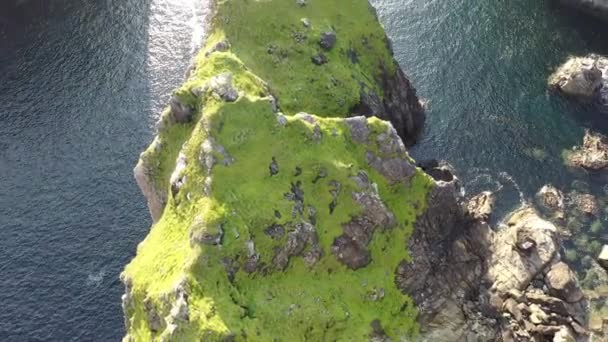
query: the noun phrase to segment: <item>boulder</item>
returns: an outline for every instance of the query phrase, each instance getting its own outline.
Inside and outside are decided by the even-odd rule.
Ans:
[[[571,270],[569,266],[563,262],[558,262],[551,267],[546,275],[545,280],[551,294],[566,301],[566,302],[573,303],[578,302],[583,299],[584,295],[580,287],[575,273]]]
[[[322,32],[319,42],[319,45],[325,50],[329,51],[330,50],[335,46],[337,38],[335,32],[332,31]]]
[[[566,161],[570,166],[582,168],[591,171],[600,171],[608,169],[608,137],[601,134],[592,132],[587,130],[585,134],[582,146],[576,148],[567,154]]]
[[[603,84],[602,71],[598,67],[598,56],[589,56],[587,57],[572,57],[564,64],[558,68],[554,74],[550,76],[549,83],[550,88],[557,90],[569,96],[583,100],[588,100],[599,95]]]
[[[475,196],[468,202],[467,209],[469,215],[474,219],[483,221],[487,221],[492,213],[495,200],[495,195],[491,192],[487,191],[479,194]]]
[[[234,88],[233,83],[233,77],[231,73],[227,72],[218,75],[214,77],[209,81],[209,85],[215,95],[227,102],[233,102],[237,100],[239,96],[238,91]]]

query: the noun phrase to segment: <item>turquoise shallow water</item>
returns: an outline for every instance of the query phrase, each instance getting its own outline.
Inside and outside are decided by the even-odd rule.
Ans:
[[[608,132],[608,116],[593,109],[581,107],[550,95],[546,88],[546,81],[552,70],[565,61],[569,55],[584,55],[590,53],[608,53],[608,26],[586,16],[553,5],[553,1],[518,1],[372,0],[392,40],[396,56],[418,91],[419,96],[428,100],[430,108],[425,135],[419,145],[411,150],[418,159],[430,158],[445,159],[456,167],[469,192],[501,189],[498,193],[500,214],[517,206],[521,199],[530,199],[543,184],[552,183],[560,187],[568,187],[575,178],[590,182],[593,189],[603,194],[603,183],[595,182],[588,175],[571,173],[563,166],[561,154],[563,150],[581,143],[585,126],[601,132]]]
[[[198,0],[109,0],[81,1],[57,0],[35,8],[36,17],[18,15],[0,6],[0,307],[0,341],[113,341],[124,335],[120,298],[123,290],[117,276],[149,229],[150,222],[145,204],[130,173],[138,155],[152,138],[154,121],[171,92],[181,81],[202,34]],[[604,195],[604,182],[582,174],[574,174],[562,167],[561,150],[580,143],[585,126],[608,134],[608,116],[548,95],[545,82],[550,72],[570,54],[608,53],[607,27],[592,19],[552,6],[550,1],[372,0],[394,43],[395,55],[430,108],[426,131],[419,145],[410,151],[417,159],[436,158],[449,160],[458,170],[470,193],[495,189],[499,197],[499,216],[529,198],[546,182],[567,188],[574,180],[584,180],[597,195]]]

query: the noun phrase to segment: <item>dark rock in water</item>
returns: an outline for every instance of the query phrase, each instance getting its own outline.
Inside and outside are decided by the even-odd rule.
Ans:
[[[418,162],[417,165],[419,167],[424,171],[425,171],[440,167],[439,166],[439,164],[438,160],[434,159],[426,159],[428,160],[423,160]]]
[[[322,48],[326,50],[330,50],[335,46],[337,38],[335,32],[331,31],[329,31],[321,33],[321,37],[319,41],[319,44]]]
[[[311,61],[316,65],[322,65],[328,63],[328,59],[325,54],[321,53],[318,53],[318,54],[312,57],[311,56]]]
[[[404,142],[406,146],[410,146],[414,145],[423,129],[425,121],[425,116],[423,107],[416,95],[416,91],[411,85],[409,81],[401,69],[398,67],[394,74],[391,74],[385,66],[379,80],[385,96],[382,99],[374,90],[363,87],[360,96],[360,101],[352,110],[353,115],[376,116],[384,120],[390,121],[397,132]]]
[[[608,20],[608,0],[558,0],[563,4],[569,6],[587,13],[602,19]]]
[[[193,108],[181,102],[181,101],[177,96],[173,96],[170,102],[170,106],[171,114],[175,121],[179,123],[188,123],[192,121],[194,112]]]
[[[547,211],[551,212],[555,218],[560,220],[564,218],[565,201],[563,193],[558,189],[551,185],[544,185],[539,191],[536,195],[536,200],[541,207]]]

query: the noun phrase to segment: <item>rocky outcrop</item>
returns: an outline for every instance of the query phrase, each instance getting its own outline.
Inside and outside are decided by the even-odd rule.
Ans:
[[[401,69],[397,69],[395,73],[391,75],[387,70],[383,71],[380,77],[381,86],[384,91],[384,99],[380,98],[374,90],[364,87],[361,92],[360,98],[360,102],[353,108],[352,112],[357,115],[363,115],[368,117],[375,116],[388,121],[394,126],[406,145],[410,146],[415,144],[424,127],[425,119],[424,109],[420,101],[416,95],[416,91]]]
[[[507,227],[496,231],[480,218],[472,208],[479,207],[480,199],[487,198],[488,194],[477,195],[468,203],[462,203],[456,183],[440,183],[431,197],[431,203],[427,212],[416,222],[416,229],[409,245],[413,255],[413,261],[400,264],[397,273],[397,283],[404,291],[411,293],[420,310],[420,322],[424,338],[430,341],[453,341],[457,340],[496,341],[560,340],[564,338],[585,339],[587,320],[586,303],[575,275],[567,265],[560,261],[558,232],[554,225],[540,218],[533,209],[527,208],[513,213],[507,222]]]
[[[608,20],[608,0],[559,0],[559,2],[563,4],[587,13],[602,19]]]
[[[580,168],[591,171],[603,171],[608,169],[608,138],[604,135],[587,130],[585,134],[582,146],[576,147],[571,151],[566,154],[566,162],[571,166]]]
[[[540,208],[550,214],[551,217],[557,220],[563,220],[565,216],[565,198],[563,192],[550,184],[544,186],[540,189],[536,195],[536,200]]]
[[[557,69],[555,73],[550,76],[549,81],[549,87],[566,95],[585,101],[591,101],[601,96],[601,91],[608,76],[608,59],[595,55],[591,55],[586,57],[572,57],[564,64]]]

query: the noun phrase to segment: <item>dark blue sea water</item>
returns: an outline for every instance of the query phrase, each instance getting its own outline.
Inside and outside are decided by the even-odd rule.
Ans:
[[[132,170],[140,153],[152,139],[154,121],[173,88],[181,84],[191,56],[202,39],[201,9],[195,1],[141,0],[110,0],[81,1],[56,0],[30,4],[30,16],[21,14],[25,11],[0,9],[0,341],[117,341],[123,336],[123,323],[120,299],[123,289],[118,279],[119,273],[134,255],[136,246],[147,234],[151,222],[143,199],[132,177]]]
[[[30,2],[28,11],[0,6],[0,341],[116,341],[124,334],[120,299],[123,289],[117,277],[149,230],[150,221],[144,202],[133,180],[131,171],[139,154],[152,139],[154,122],[173,88],[179,84],[202,37],[202,0],[55,0],[41,5]],[[448,159],[457,168],[469,191],[497,190],[502,211],[514,208],[547,182],[566,188],[576,179],[590,183],[593,191],[601,194],[603,184],[563,168],[561,151],[581,142],[584,126],[608,133],[608,121],[597,112],[548,95],[545,82],[552,69],[571,54],[608,53],[607,28],[596,20],[551,6],[552,1],[372,0],[394,43],[395,54],[423,98],[431,103],[427,130],[420,144],[411,151],[415,157]]]

